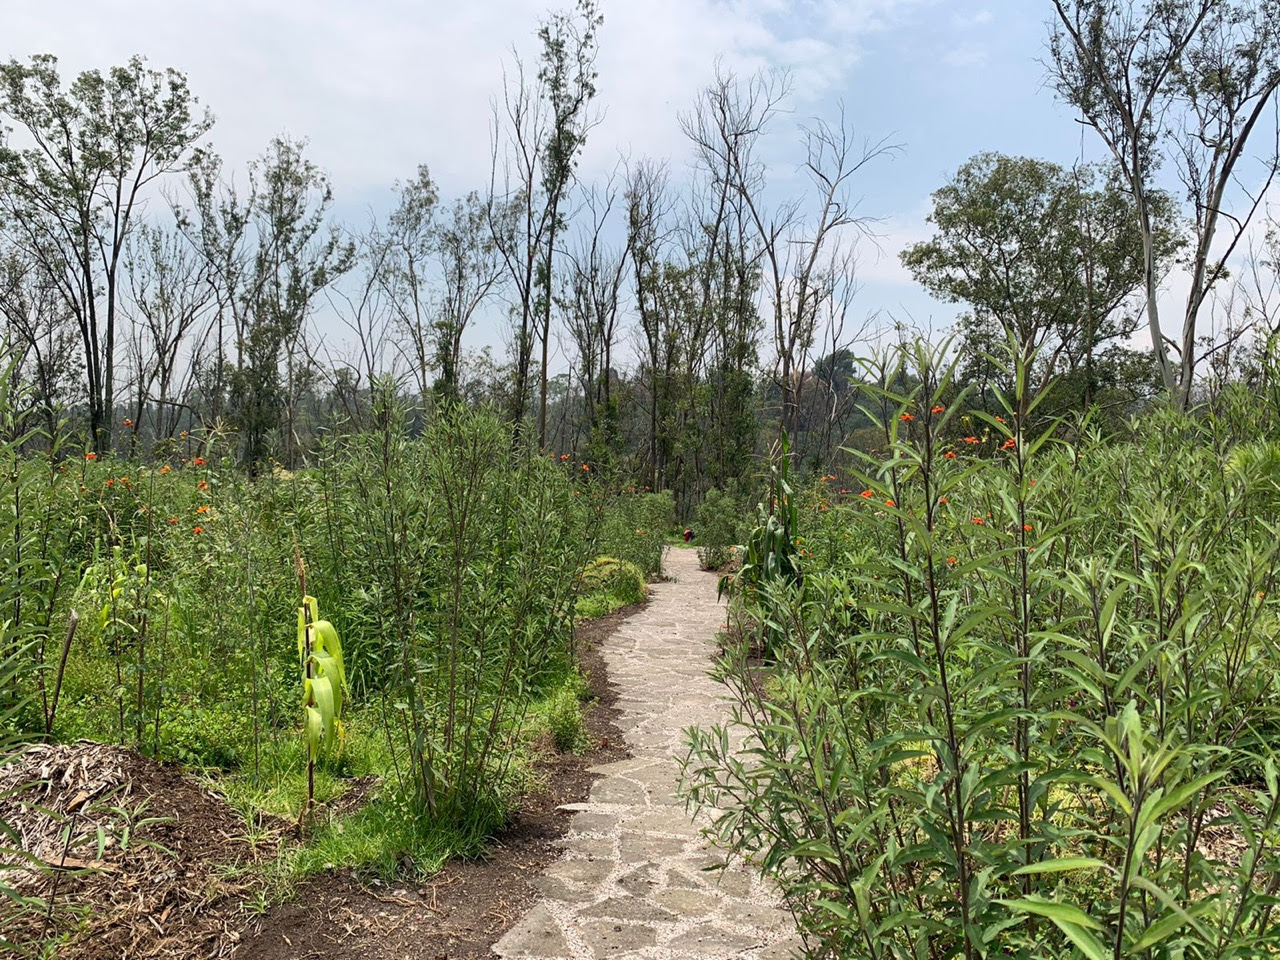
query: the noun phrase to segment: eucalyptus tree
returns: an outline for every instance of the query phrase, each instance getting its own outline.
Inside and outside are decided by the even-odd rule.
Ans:
[[[459,401],[463,337],[474,317],[500,284],[504,275],[503,263],[487,221],[487,202],[477,192],[471,192],[466,197],[456,200],[447,218],[438,226],[435,256],[440,276],[441,290],[435,302],[435,317],[432,327],[432,348],[437,377],[433,389],[438,398],[447,402]]]
[[[396,324],[405,336],[411,354],[410,359],[416,373],[421,397],[425,398],[430,388],[432,310],[430,289],[433,259],[437,241],[436,211],[439,199],[438,190],[426,166],[420,166],[413,180],[397,186],[397,205],[389,217],[384,231],[370,238],[366,252],[367,268],[380,286]]]
[[[233,368],[224,376],[230,419],[239,431],[242,459],[253,467],[267,457],[272,433],[282,431],[279,446],[290,463],[299,449],[296,418],[299,403],[310,384],[314,345],[307,344],[307,321],[321,292],[353,265],[354,247],[328,219],[333,194],[327,176],[304,155],[305,143],[282,137],[274,139],[262,157],[249,165],[247,193],[242,198],[232,184],[222,178],[220,160],[210,155],[191,177],[194,210],[182,215],[183,228],[204,256],[217,290],[219,365],[231,351]]]
[[[698,308],[705,322],[709,360],[705,431],[712,439],[706,450],[702,485],[727,489],[749,473],[751,456],[755,451],[759,420],[755,404],[755,379],[761,323],[758,300],[763,247],[750,211],[764,187],[763,166],[756,157],[757,144],[787,98],[790,80],[786,73],[758,74],[741,83],[733,73],[718,66],[713,81],[701,91],[690,110],[679,117],[681,129],[695,152],[695,176],[684,216],[679,223],[679,242],[685,261],[692,267],[699,296]]]
[[[638,323],[642,377],[647,374],[647,422],[645,471],[650,487],[660,488],[664,473],[663,458],[659,449],[659,430],[666,388],[664,373],[664,325],[669,318],[664,311],[664,285],[668,277],[669,228],[667,221],[671,208],[668,186],[668,174],[664,165],[650,161],[640,161],[628,171],[625,198],[627,213],[627,252],[632,264],[633,294]]]
[[[556,238],[564,227],[564,203],[589,131],[598,121],[589,108],[596,93],[597,32],[603,21],[596,0],[579,0],[573,10],[553,13],[539,28],[540,51],[538,71],[531,78],[517,55],[514,76],[504,76],[502,107],[496,107],[493,128],[493,158],[488,221],[516,295],[514,339],[515,369],[512,416],[518,425],[526,415],[534,341],[540,346],[538,431],[541,444],[546,440],[547,377],[555,276]]]
[[[1190,404],[1197,363],[1202,312],[1214,287],[1227,276],[1228,262],[1246,236],[1248,226],[1280,168],[1280,151],[1272,146],[1251,172],[1245,168],[1248,144],[1261,126],[1265,131],[1280,82],[1280,0],[1053,0],[1057,19],[1051,26],[1049,78],[1061,99],[1078,109],[1112,154],[1134,202],[1133,213],[1143,240],[1147,324],[1166,390],[1181,408]],[[1162,167],[1172,167],[1189,213],[1190,281],[1177,336],[1167,331],[1158,306],[1160,275],[1156,212],[1150,200]]]
[[[45,434],[50,438],[57,437],[61,413],[80,400],[81,353],[73,319],[68,312],[55,280],[47,275],[38,259],[12,248],[0,252],[0,321],[3,325],[0,341],[6,345],[12,372],[21,382],[22,389],[9,391],[11,403],[25,399],[41,418]]]
[[[569,263],[567,276],[562,277],[560,299],[566,329],[576,348],[582,392],[582,428],[592,444],[594,458],[598,460],[616,452],[618,415],[611,385],[615,376],[613,355],[620,330],[620,306],[627,265],[625,250],[613,248],[605,239],[613,211],[619,202],[619,196],[611,181],[602,191],[591,190],[584,205],[590,214],[590,221],[580,232],[577,244],[567,255]]]
[[[158,179],[183,170],[198,154],[198,144],[213,123],[210,114],[201,111],[181,72],[152,70],[140,56],[106,72],[85,70],[64,88],[55,56],[38,54],[25,64],[13,59],[0,66],[0,118],[13,125],[21,140],[0,135],[0,203],[12,242],[23,249],[55,287],[80,336],[91,439],[96,451],[111,447],[120,303],[124,287],[123,264],[127,240],[137,225],[143,205]]]

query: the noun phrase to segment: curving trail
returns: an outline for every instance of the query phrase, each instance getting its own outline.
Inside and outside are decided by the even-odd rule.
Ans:
[[[674,798],[685,727],[716,723],[724,709],[717,684],[707,675],[724,612],[716,599],[716,577],[699,571],[694,550],[672,549],[666,555],[666,573],[674,580],[654,585],[649,606],[628,620],[603,645],[610,678],[618,689],[619,721],[633,758],[595,768],[603,776],[592,787],[589,803],[576,805],[563,856],[533,881],[543,898],[493,947],[502,958],[582,960],[708,960],[714,958],[781,960],[798,955],[799,945],[792,920],[756,873],[738,866],[710,874],[702,868],[723,861],[698,835],[699,826],[691,821],[682,802]]]

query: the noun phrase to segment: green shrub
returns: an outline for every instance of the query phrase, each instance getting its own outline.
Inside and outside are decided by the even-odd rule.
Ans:
[[[687,794],[714,812],[718,840],[771,870],[796,914],[814,956],[892,958],[1014,956],[1186,958],[1264,956],[1280,950],[1273,895],[1280,868],[1280,782],[1273,738],[1280,681],[1276,587],[1280,580],[1277,508],[1252,470],[1213,437],[1213,424],[1170,412],[1149,413],[1127,443],[1089,435],[1072,444],[1034,429],[1037,396],[1014,392],[998,415],[967,413],[950,388],[951,373],[927,347],[914,347],[878,394],[883,452],[854,475],[860,489],[838,508],[816,496],[789,520],[803,547],[792,557],[800,576],[759,577],[739,595],[774,659],[765,684],[739,646],[721,664],[743,749],[725,729],[694,731],[685,770]],[[1032,382],[1028,365],[1011,364],[1009,382]]]
[[[580,579],[586,594],[604,593],[624,605],[640,602],[645,598],[647,590],[645,578],[639,568],[633,563],[608,556],[600,556],[589,562],[584,568]]]
[[[586,731],[583,701],[587,696],[585,683],[580,673],[574,672],[566,680],[547,700],[544,713],[546,726],[556,749],[562,752],[581,752],[589,746],[590,739]]]
[[[709,490],[703,500],[695,509],[693,526],[700,565],[704,570],[721,570],[734,559],[733,548],[744,543],[745,509],[728,494],[714,488]]]
[[[635,565],[646,579],[657,577],[661,572],[662,555],[668,533],[674,525],[675,508],[673,496],[668,492],[656,493],[627,492],[614,495],[606,495],[598,507],[598,527],[596,533],[596,548],[600,553],[625,560]]]

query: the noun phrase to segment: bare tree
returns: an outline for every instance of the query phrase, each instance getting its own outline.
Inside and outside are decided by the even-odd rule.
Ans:
[[[494,240],[515,286],[519,319],[515,332],[516,381],[512,416],[517,423],[524,419],[534,337],[540,344],[538,441],[546,445],[547,380],[557,235],[563,227],[563,204],[589,131],[598,121],[588,108],[595,95],[597,32],[603,20],[595,0],[578,0],[572,12],[556,12],[540,25],[538,36],[542,44],[539,69],[533,81],[527,77],[523,62],[515,56],[515,78],[504,75],[503,108],[495,107],[490,222]],[[503,191],[497,191],[499,166],[502,170]],[[505,141],[499,145],[505,127]]]
[[[1199,315],[1213,286],[1226,276],[1227,265],[1278,168],[1274,151],[1253,186],[1242,183],[1240,166],[1250,137],[1266,116],[1280,82],[1280,1],[1269,0],[1053,0],[1057,16],[1050,40],[1050,79],[1062,99],[1076,107],[1112,153],[1133,196],[1144,241],[1146,310],[1152,342],[1167,392],[1182,407],[1189,405],[1196,366]],[[1192,237],[1191,283],[1177,340],[1165,333],[1158,305],[1160,280],[1155,218],[1150,199],[1159,166],[1168,159],[1175,163],[1191,210]],[[1226,209],[1234,193],[1243,195],[1240,213]]]
[[[561,304],[566,319],[565,326],[577,350],[583,405],[582,426],[589,438],[599,438],[605,449],[611,450],[616,439],[617,415],[611,394],[613,375],[613,352],[619,330],[619,308],[627,261],[624,251],[611,249],[604,238],[611,214],[619,198],[611,180],[602,191],[590,190],[585,204],[590,216],[590,224],[581,234],[576,248],[568,254],[569,266],[568,276],[562,281]]]
[[[850,192],[852,178],[873,160],[894,154],[899,148],[885,140],[857,142],[841,108],[838,122],[834,127],[823,120],[804,130],[806,156],[804,168],[814,192],[816,214],[808,224],[803,217],[803,200],[790,201],[773,214],[766,214],[755,190],[743,192],[761,240],[765,270],[765,305],[771,319],[775,352],[774,377],[781,396],[780,428],[795,438],[799,431],[800,394],[816,335],[823,326],[842,326],[857,288],[855,247],[859,237],[868,233],[872,219],[857,215],[857,204]]]
[[[126,246],[126,261],[129,283],[128,309],[132,320],[130,337],[133,360],[134,393],[129,428],[134,446],[150,408],[153,433],[157,439],[175,436],[184,415],[189,367],[185,362],[199,347],[190,343],[191,336],[206,333],[214,296],[207,263],[180,232],[144,223]]]

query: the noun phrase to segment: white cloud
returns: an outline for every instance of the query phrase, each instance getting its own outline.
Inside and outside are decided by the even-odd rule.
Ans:
[[[308,3],[225,0],[216,6],[163,0],[66,0],[54,5],[24,4],[8,12],[0,56],[24,58],[35,51],[58,54],[65,74],[118,63],[141,52],[156,66],[174,66],[187,74],[194,92],[219,116],[212,141],[234,167],[259,154],[272,136],[282,132],[310,138],[312,157],[332,174],[339,199],[375,196],[425,161],[448,193],[483,186],[489,175],[491,101],[501,93],[502,69],[514,45],[529,58],[536,57],[535,27],[555,0],[436,4],[389,0],[359,4],[329,0]],[[666,156],[684,151],[676,115],[712,77],[717,57],[741,74],[769,66],[793,69],[798,107],[838,91],[858,55],[857,39],[890,23],[927,0],[824,0],[798,5],[781,0],[605,0],[599,59],[599,102],[607,107],[605,122],[594,132],[583,171],[590,176],[612,167],[620,151]]]

